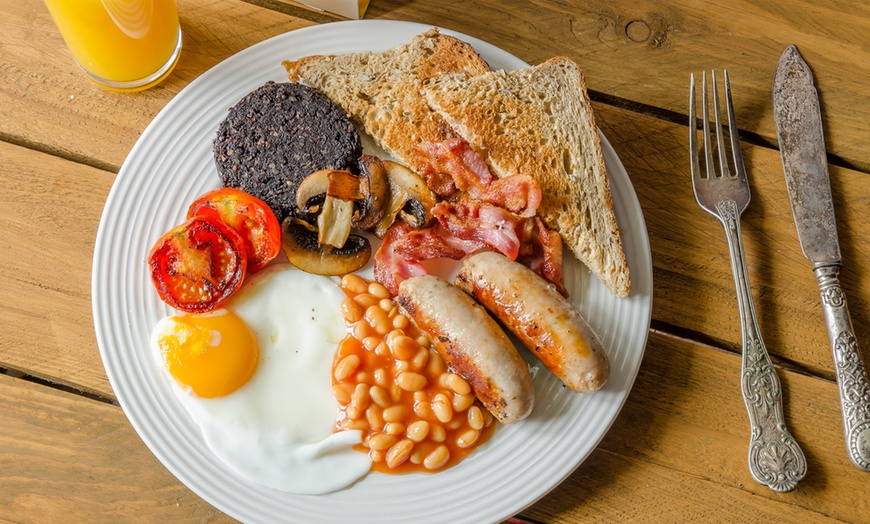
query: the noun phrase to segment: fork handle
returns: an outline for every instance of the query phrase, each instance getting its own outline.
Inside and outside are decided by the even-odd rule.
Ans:
[[[738,208],[733,201],[726,201],[719,204],[719,211],[728,242],[736,286],[743,341],[741,387],[750,422],[751,433],[748,457],[749,469],[755,480],[777,492],[791,491],[806,474],[807,464],[804,454],[786,427],[783,414],[781,385],[763,342],[757,320],[748,278],[741,234]]]
[[[845,295],[842,290],[838,278],[840,265],[824,265],[813,268],[820,285],[822,307],[831,344],[842,411],[847,450],[850,460],[859,468],[870,472],[870,380],[861,357],[848,309]]]

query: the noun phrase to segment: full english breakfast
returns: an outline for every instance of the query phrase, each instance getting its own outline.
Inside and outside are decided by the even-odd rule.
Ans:
[[[156,241],[149,257],[152,280],[162,300],[184,313],[161,320],[151,337],[174,390],[218,458],[252,481],[296,493],[324,493],[346,487],[372,469],[386,473],[437,472],[455,464],[493,434],[495,423],[516,424],[533,413],[535,395],[532,373],[505,328],[571,390],[592,394],[605,384],[610,368],[602,342],[568,298],[562,269],[563,243],[619,298],[628,295],[630,283],[592,112],[579,67],[562,57],[516,72],[493,72],[468,43],[432,30],[386,52],[310,57],[283,63],[291,83],[269,82],[240,99],[219,125],[212,148],[223,187],[198,198],[189,208],[186,221]],[[363,153],[358,126],[393,159]],[[448,259],[460,270],[451,283],[433,262]],[[354,275],[371,261],[375,283]]]

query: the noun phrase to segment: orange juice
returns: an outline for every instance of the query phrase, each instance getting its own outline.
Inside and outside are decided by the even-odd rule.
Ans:
[[[181,46],[181,36],[175,0],[44,0],[65,42],[78,63],[92,79],[108,88],[125,91],[142,89],[152,86],[167,77],[177,61]]]

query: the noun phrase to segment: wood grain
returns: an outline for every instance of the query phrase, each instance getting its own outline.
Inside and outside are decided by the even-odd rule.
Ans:
[[[183,35],[183,51],[178,64],[168,79],[156,87],[139,93],[116,93],[102,89],[85,77],[74,62],[43,3],[38,0],[18,1],[0,0],[0,58],[0,105],[15,110],[0,112],[0,138],[116,172],[140,134],[164,105],[188,83],[224,59],[260,41],[313,23],[235,0],[218,2],[193,0],[178,3]]]
[[[235,522],[186,488],[161,465],[135,433],[120,408],[7,376],[0,375],[0,459],[0,520],[23,523],[60,522],[144,522],[194,521],[219,523]]]
[[[749,428],[739,392],[739,357],[661,334],[652,334],[639,375],[625,407],[595,452],[563,483],[522,515],[553,524],[579,522],[718,521],[724,515],[739,522],[861,522],[870,510],[870,502],[864,496],[865,474],[852,467],[845,455],[836,412],[836,389],[832,383],[780,370],[786,392],[786,419],[809,459],[809,474],[793,493],[777,494],[753,482],[745,465]],[[177,482],[140,441],[119,408],[21,380],[0,375],[0,444],[0,519],[18,522],[72,521],[161,521],[181,519],[215,522],[231,521]]]
[[[866,43],[866,21],[870,15],[870,4],[821,0],[762,1],[734,0],[723,2],[684,0],[663,3],[655,0],[572,1],[558,0],[477,0],[471,17],[465,0],[446,0],[442,2],[384,0],[371,3],[365,18],[407,20],[449,28],[480,37],[534,64],[556,55],[566,55],[576,60],[587,73],[590,90],[648,106],[649,110],[686,114],[689,73],[728,68],[733,85],[739,127],[776,143],[776,135],[772,119],[771,87],[777,59],[789,44],[796,44],[815,74],[820,93],[828,151],[867,171],[870,167],[870,146],[866,139],[866,117],[854,108],[865,106],[870,89],[870,51]]]
[[[7,312],[11,327],[0,334],[0,361],[3,365],[101,395],[112,397],[96,349],[89,306],[90,264],[99,216],[114,175],[110,173],[9,144],[0,144],[6,162],[0,165],[0,188],[8,211],[0,216],[0,222],[9,232],[9,248],[0,253],[3,308]],[[595,106],[600,126],[612,142],[634,184],[647,223],[654,263],[654,321],[660,328],[698,337],[709,343],[736,352],[740,350],[741,337],[727,248],[721,226],[695,204],[687,166],[686,127],[600,104]],[[742,221],[749,273],[763,335],[772,356],[783,365],[827,378],[833,378],[832,361],[814,277],[809,264],[801,255],[784,184],[777,173],[778,153],[767,148],[743,145],[754,197]],[[870,250],[870,236],[863,234],[870,196],[870,179],[861,173],[834,167],[833,186],[846,267],[841,275],[860,343],[867,348],[870,340],[870,285],[861,254]],[[39,352],[28,346],[37,339]],[[74,203],[74,213],[65,204]]]

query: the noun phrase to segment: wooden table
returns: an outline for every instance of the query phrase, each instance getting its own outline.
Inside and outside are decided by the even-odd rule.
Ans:
[[[786,522],[870,521],[870,475],[852,466],[846,456],[831,356],[811,266],[801,255],[783,179],[771,109],[771,84],[777,59],[787,44],[796,43],[815,73],[820,94],[845,268],[841,275],[861,345],[870,352],[870,220],[870,125],[866,116],[870,91],[870,49],[865,45],[870,9],[861,3],[808,0],[751,1],[554,0],[373,0],[365,18],[416,21],[451,28],[488,41],[532,63],[565,53],[584,68],[600,126],[617,151],[638,193],[648,227],[654,266],[654,306],[649,341],[637,381],[620,416],[593,454],[562,484],[520,516],[538,522],[691,521]],[[101,210],[118,168],[151,118],[189,82],[225,58],[271,36],[337,18],[273,0],[178,0],[186,47],[178,67],[166,82],[146,92],[125,95],[100,90],[79,72],[40,0],[2,0],[0,23],[0,312],[0,503],[0,520],[22,522],[231,521],[178,482],[143,445],[115,400],[98,353],[90,305],[91,258]],[[786,421],[808,457],[808,475],[792,493],[778,494],[754,482],[747,468],[748,420],[739,389],[741,337],[727,247],[720,226],[695,204],[688,169],[686,113],[689,72],[728,68],[754,197],[742,220],[749,270],[762,330],[783,384]]]

